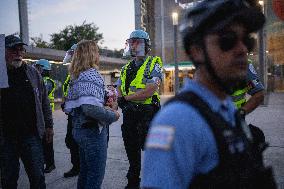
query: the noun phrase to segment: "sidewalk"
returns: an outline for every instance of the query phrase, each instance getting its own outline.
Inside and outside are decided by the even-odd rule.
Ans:
[[[280,189],[284,189],[284,126],[283,128],[284,120],[284,93],[271,93],[268,98],[268,104],[259,107],[246,118],[248,122],[258,126],[265,132],[266,138],[270,145],[265,152],[265,164],[273,166],[276,178]],[[59,110],[54,111],[55,135],[54,142],[56,169],[51,173],[46,175],[47,189],[76,189],[77,177],[67,179],[63,178],[63,173],[71,168],[70,157],[69,152],[65,145],[64,140],[66,132],[66,115]],[[110,137],[106,172],[102,188],[105,189],[122,189],[126,184],[126,180],[125,176],[128,168],[128,163],[123,144],[120,128],[123,119],[121,118],[110,127]],[[30,187],[22,165],[21,169],[18,189],[25,189]],[[171,96],[162,96],[162,102],[164,102]]]
[[[269,143],[269,147],[267,149],[264,154],[265,163],[273,167],[278,186],[279,189],[284,189],[284,130],[284,93],[270,93],[268,96],[268,100],[267,105],[261,106],[259,107],[253,112],[247,116],[247,122],[257,126],[261,128],[264,132],[266,137],[267,142]]]

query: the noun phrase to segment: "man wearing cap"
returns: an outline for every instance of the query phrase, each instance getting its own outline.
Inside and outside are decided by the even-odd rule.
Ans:
[[[234,105],[230,96],[232,91],[246,85],[246,80],[248,61],[248,53],[253,50],[253,39],[251,34],[262,28],[265,21],[265,17],[259,8],[253,5],[247,0],[205,0],[197,3],[189,10],[181,27],[185,51],[196,67],[194,79],[187,81],[181,93],[168,102],[153,120],[147,139],[143,166],[142,181],[142,187],[146,188],[205,189],[211,188],[254,189],[276,188],[271,169],[264,166],[261,152],[255,149],[252,143],[254,139]]]
[[[45,86],[41,76],[35,68],[22,61],[25,50],[24,45],[27,45],[18,37],[13,35],[5,36],[5,54],[8,76],[9,88],[2,89],[1,94],[1,111],[3,122],[3,129],[4,141],[0,153],[1,161],[0,161],[2,177],[1,180],[3,189],[16,189],[20,166],[19,162],[19,158],[21,158],[30,182],[30,188],[46,188],[44,173],[44,164],[43,151],[41,142],[44,135],[46,136],[45,140],[48,142],[52,142],[53,132],[53,123],[51,110]]]

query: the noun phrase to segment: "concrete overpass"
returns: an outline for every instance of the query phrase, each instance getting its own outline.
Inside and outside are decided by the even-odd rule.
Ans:
[[[41,48],[30,46],[26,47],[27,52],[24,59],[30,62],[34,62],[40,59],[46,59],[50,61],[51,63],[56,64],[61,64],[66,52],[62,50],[58,50],[46,48]],[[107,57],[105,56],[100,56],[100,67],[102,71],[111,73],[112,72],[118,72],[121,68],[121,67],[127,63],[127,60],[118,58]]]

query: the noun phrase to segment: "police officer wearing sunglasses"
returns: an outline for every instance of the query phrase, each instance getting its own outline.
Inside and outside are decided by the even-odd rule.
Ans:
[[[204,189],[209,188],[257,189],[262,188],[276,188],[271,168],[265,167],[262,161],[262,154],[252,145],[254,138],[252,138],[249,130],[233,103],[230,94],[234,91],[246,85],[246,80],[248,65],[248,54],[253,48],[253,39],[251,34],[263,27],[265,18],[260,9],[247,0],[205,0],[196,4],[188,12],[181,28],[185,50],[196,67],[194,79],[186,83],[181,93],[168,102],[165,106],[157,115],[153,121],[147,138],[142,177],[142,188],[173,188],[177,189],[190,188]]]

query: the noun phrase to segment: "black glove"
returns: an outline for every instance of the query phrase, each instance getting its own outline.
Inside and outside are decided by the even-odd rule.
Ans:
[[[61,104],[61,108],[64,113],[65,102],[64,102],[62,103]]]
[[[122,109],[124,109],[127,104],[127,101],[124,97],[123,95],[122,97],[118,97],[117,102],[118,102],[118,106]]]

